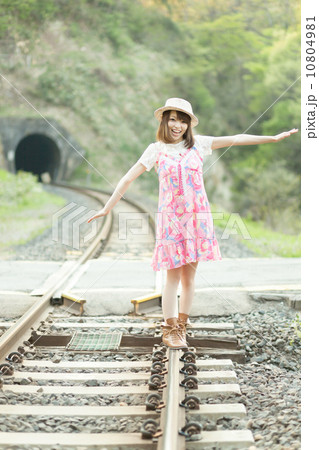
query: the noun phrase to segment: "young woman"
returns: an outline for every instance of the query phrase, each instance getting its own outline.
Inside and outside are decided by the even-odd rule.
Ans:
[[[194,135],[192,130],[198,123],[198,119],[193,113],[191,104],[186,100],[178,98],[169,98],[163,107],[156,110],[154,114],[160,123],[157,133],[157,142],[150,144],[136,163],[120,180],[114,192],[102,210],[92,217],[88,222],[108,214],[125,193],[132,181],[154,166],[159,177],[159,200],[157,218],[156,244],[152,260],[152,267],[155,272],[161,269],[167,270],[167,278],[162,297],[162,306],[165,323],[163,327],[163,343],[172,348],[187,348],[186,335],[186,328],[194,294],[194,278],[199,261],[217,260],[221,259],[218,243],[215,237],[211,212],[204,186],[202,165],[203,157],[211,154],[214,149],[236,145],[253,145],[280,141],[299,131],[295,129],[272,136],[259,136],[242,134],[231,136],[218,137]],[[175,316],[177,297],[177,290],[180,280],[182,287],[178,317]]]

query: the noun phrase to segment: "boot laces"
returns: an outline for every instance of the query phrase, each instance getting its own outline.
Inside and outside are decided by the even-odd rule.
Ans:
[[[168,332],[169,335],[172,335],[173,339],[175,337],[176,339],[176,337],[180,339],[182,338],[181,329],[177,326],[173,326]]]

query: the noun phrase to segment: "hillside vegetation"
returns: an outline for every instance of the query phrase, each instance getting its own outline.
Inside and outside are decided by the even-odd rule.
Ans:
[[[62,207],[66,202],[63,198],[44,191],[37,181],[37,177],[30,173],[20,172],[16,174],[12,174],[0,168],[0,249],[2,257],[10,253],[13,246],[27,242],[41,233],[52,225],[52,215],[56,212],[58,207]]]
[[[152,112],[169,97],[183,97],[189,100],[200,119],[196,132],[200,134],[221,135],[242,133],[257,134],[275,134],[300,125],[300,1],[264,0],[80,0],[73,1],[57,0],[0,0],[0,38],[1,46],[0,71],[5,78],[1,82],[4,101],[0,108],[0,116],[38,116],[38,112],[28,104],[21,94],[45,117],[53,117],[64,125],[86,150],[88,160],[106,176],[110,186],[84,162],[74,175],[74,180],[110,189],[138,158],[149,143],[153,142],[157,126]],[[277,144],[231,148],[221,156],[226,171],[224,182],[230,183],[232,191],[232,209],[257,221],[264,221],[270,229],[288,233],[299,233],[300,187],[300,144],[298,135]],[[157,175],[152,172],[143,175],[133,187],[153,197],[157,191]],[[213,200],[216,189],[213,170],[209,169],[205,174],[209,196]]]

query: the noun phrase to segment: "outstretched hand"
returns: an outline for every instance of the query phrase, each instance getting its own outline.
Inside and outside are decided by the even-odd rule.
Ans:
[[[281,133],[275,136],[274,135],[276,143],[277,142],[291,136],[291,135],[296,133],[300,130],[294,128],[294,129],[291,130],[286,132]]]
[[[87,222],[89,223],[94,220],[100,217],[102,217],[108,214],[107,213],[104,209],[102,209],[95,214],[95,215],[90,218],[89,218]]]

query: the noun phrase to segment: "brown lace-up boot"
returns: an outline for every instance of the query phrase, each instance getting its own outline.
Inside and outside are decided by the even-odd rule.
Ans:
[[[187,346],[186,333],[186,328],[188,324],[188,321],[189,315],[183,313],[179,313],[178,322],[179,327],[181,331],[180,332],[182,339],[186,344]]]
[[[186,342],[182,340],[181,335],[181,330],[178,324],[178,320],[175,316],[174,318],[170,318],[166,320],[167,325],[162,326],[163,331],[163,335],[162,340],[164,344],[171,348],[177,348],[175,349],[183,348],[187,348],[187,346]]]

